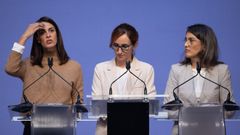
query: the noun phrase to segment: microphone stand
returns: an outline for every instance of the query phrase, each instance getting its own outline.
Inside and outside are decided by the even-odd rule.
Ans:
[[[139,80],[144,84],[144,95],[147,95],[147,88],[145,82],[133,73],[132,73],[130,69],[129,68],[129,72],[135,77]],[[148,100],[145,96],[144,98],[144,102],[148,102]]]
[[[72,84],[70,83],[59,74],[52,68],[53,64],[53,58],[48,58],[48,61],[49,69],[52,71],[65,82],[70,86],[71,86],[74,91],[77,92],[77,100],[74,106],[75,106],[76,112],[79,112],[77,113],[82,112],[82,113],[84,112],[88,112],[87,108],[84,106],[83,105],[80,100],[80,95],[76,88],[75,89],[73,81]]]
[[[112,93],[112,85],[124,75],[129,71],[129,68],[127,64],[126,63],[126,68],[127,70],[121,75],[112,82],[109,89],[109,97],[110,95],[108,102],[113,102],[113,98],[111,97]]]
[[[231,101],[230,95],[230,91],[225,87],[207,78],[203,76],[199,73],[200,76],[205,79],[215,84],[220,87],[221,87],[227,91],[228,92],[227,97],[228,98],[224,101],[223,105],[226,111],[230,111],[239,110],[240,108],[235,102]]]
[[[144,85],[144,95],[147,95],[147,90],[146,83],[132,72],[131,73],[130,67],[131,69],[131,61],[126,61],[126,69],[136,78],[141,81]],[[148,102],[149,101],[145,96],[143,101],[145,102]]]
[[[111,83],[109,91],[109,95],[112,95],[112,85],[120,78],[128,72],[128,70],[126,71],[120,76]]]
[[[163,105],[161,108],[168,110],[177,110],[183,106],[183,103],[182,102],[177,95],[175,91],[181,86],[183,85],[194,78],[198,75],[200,74],[201,67],[199,65],[197,61],[197,65],[196,70],[197,70],[197,74],[187,80],[173,89],[173,92],[174,100],[171,101]]]
[[[174,100],[171,101],[163,105],[161,108],[168,110],[177,110],[183,106],[183,103],[182,102],[177,95],[175,91],[181,86],[183,85],[194,78],[199,74],[197,72],[197,74],[187,80],[173,89],[173,92]]]
[[[16,112],[25,113],[26,113],[32,110],[33,104],[29,101],[24,93],[25,93],[25,89],[26,90],[34,84],[44,76],[50,71],[50,67],[48,70],[37,79],[30,84],[26,87],[23,89],[23,97],[25,102],[19,104],[14,106],[11,110]]]

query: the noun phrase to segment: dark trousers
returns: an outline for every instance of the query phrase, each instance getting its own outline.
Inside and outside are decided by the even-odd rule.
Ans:
[[[23,135],[31,135],[31,122],[23,122],[24,126],[24,128]]]

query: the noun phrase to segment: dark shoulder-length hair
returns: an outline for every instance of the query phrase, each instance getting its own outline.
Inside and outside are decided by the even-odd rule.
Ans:
[[[136,29],[134,27],[127,23],[123,23],[119,25],[112,31],[112,33],[109,47],[112,47],[112,44],[121,36],[125,34],[127,34],[128,38],[130,39],[131,43],[134,47],[137,45],[138,39],[138,33]]]
[[[38,20],[35,22],[46,22],[51,24],[55,27],[57,36],[57,41],[56,48],[58,57],[60,61],[59,65],[65,64],[69,59],[69,57],[64,47],[64,45],[61,33],[57,25],[54,20],[48,17],[44,16],[45,17],[42,17]],[[32,47],[30,57],[32,65],[37,65],[41,67],[43,67],[42,65],[42,61],[44,53],[44,50],[41,44],[38,42],[40,34],[40,30],[39,30],[34,33],[33,38]]]
[[[193,24],[195,25],[188,26],[186,32],[186,33],[189,32],[196,36],[201,42],[201,44],[203,47],[202,51],[198,53],[200,60],[200,64],[206,68],[207,69],[219,64],[222,64],[223,62],[218,61],[218,57],[219,53],[218,44],[216,36],[212,28],[204,24]],[[185,57],[183,61],[179,62],[184,65],[191,64],[191,59]]]

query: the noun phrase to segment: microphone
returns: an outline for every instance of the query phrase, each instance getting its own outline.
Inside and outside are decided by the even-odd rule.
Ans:
[[[240,109],[239,107],[235,102],[231,101],[230,94],[230,90],[227,88],[209,79],[201,75],[200,70],[201,72],[201,64],[200,66],[199,62],[197,62],[198,72],[199,75],[203,78],[213,83],[222,88],[228,92],[227,97],[223,104],[223,105],[225,109],[225,110],[230,111],[238,110]]]
[[[48,58],[48,65],[50,70],[52,71],[65,82],[70,86],[71,86],[73,90],[77,93],[77,103],[76,101],[75,106],[76,112],[88,112],[87,108],[83,106],[80,100],[80,95],[78,91],[74,86],[74,85],[73,81],[72,83],[69,82],[65,79],[52,68],[53,64],[53,58],[49,57],[51,58]]]
[[[196,69],[198,74],[200,74],[201,68],[201,66],[199,62],[197,62],[196,65]]]
[[[112,95],[112,85],[124,75],[129,71],[129,68],[126,63],[126,68],[127,70],[121,75],[112,82],[109,89],[109,95]]]
[[[27,113],[28,112],[32,109],[33,105],[27,98],[25,94],[25,91],[39,80],[44,76],[50,71],[50,67],[49,65],[49,69],[43,74],[38,78],[31,83],[26,87],[23,89],[23,97],[25,102],[23,103],[17,104],[19,105],[14,105],[14,108],[13,106],[12,111],[23,113]],[[48,59],[48,66],[50,62]]]
[[[196,68],[197,72],[197,74],[193,76],[179,85],[174,88],[173,91],[174,100],[167,103],[162,106],[161,108],[168,110],[178,110],[181,106],[182,108],[183,104],[182,102],[177,95],[175,91],[181,86],[188,82],[197,76],[200,72],[201,68],[197,66]]]
[[[48,63],[49,69],[52,69],[53,63],[53,58],[51,57],[49,58],[48,56]]]
[[[129,72],[135,77],[139,80],[144,84],[144,95],[147,95],[147,90],[146,83],[132,72],[131,73],[130,67],[131,69],[131,62],[129,61],[126,62],[126,67]]]
[[[126,69],[129,70],[130,70],[131,67],[130,62],[131,61],[126,61]]]

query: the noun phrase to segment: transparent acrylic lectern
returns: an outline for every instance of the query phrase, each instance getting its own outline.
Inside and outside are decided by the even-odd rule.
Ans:
[[[75,127],[74,116],[75,118],[74,110],[72,106],[62,105],[38,105],[33,107],[32,121],[31,125],[31,129],[32,135],[75,135]]]
[[[161,95],[152,95],[154,96],[146,95],[113,95],[109,96],[107,95],[105,96],[88,96],[86,97],[90,99],[90,113],[89,117],[98,118],[103,117],[107,118],[107,129],[108,135],[130,135],[135,134],[148,135],[149,133],[149,116],[154,115],[158,115],[159,109],[159,98],[164,97]]]
[[[178,126],[178,135],[226,135],[226,127],[227,129],[225,122],[227,121],[232,122],[232,121],[236,122],[240,122],[240,113],[239,106],[236,104],[226,104],[222,105],[218,104],[200,104],[196,106],[184,106],[180,107],[180,105],[176,105],[176,107],[171,107],[175,105],[174,104],[170,104],[172,105],[166,107],[166,103],[164,108],[170,108],[173,110],[168,110],[169,115],[168,119],[176,122],[177,120]]]
[[[31,122],[31,135],[76,135],[76,123],[80,112],[76,112],[76,106],[74,105],[53,104],[52,104],[43,104],[39,105],[33,105],[32,109],[28,112],[19,112],[19,111],[15,109],[17,105],[12,105],[8,106],[12,122],[13,121],[27,121]]]
[[[224,109],[222,105],[211,105],[207,106],[189,107],[184,107],[180,108],[179,115],[179,135],[203,135],[225,135],[226,133],[224,115]]]

